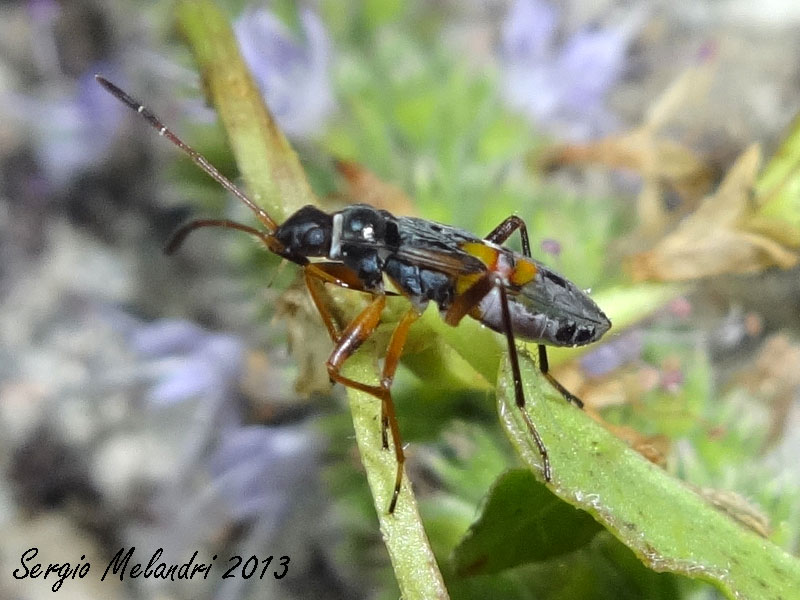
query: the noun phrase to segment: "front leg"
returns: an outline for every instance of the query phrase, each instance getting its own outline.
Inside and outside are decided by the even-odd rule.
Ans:
[[[391,431],[397,465],[394,489],[388,510],[389,514],[394,512],[401,487],[405,457],[402,441],[390,388],[395,374],[410,327],[420,314],[413,308],[407,311],[393,332],[387,351],[379,385],[369,385],[344,376],[341,372],[342,365],[372,334],[380,322],[380,314],[385,304],[385,296],[379,294],[342,333],[326,364],[331,379],[348,387],[373,395],[381,401],[382,440],[384,448],[388,447],[386,432],[387,428]]]

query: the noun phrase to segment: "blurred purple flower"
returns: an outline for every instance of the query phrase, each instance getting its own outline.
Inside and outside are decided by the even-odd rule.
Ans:
[[[541,241],[540,246],[541,250],[545,253],[549,254],[556,257],[560,256],[562,249],[560,242],[554,239],[550,238],[546,238]]]
[[[590,377],[600,377],[609,373],[623,365],[640,357],[644,343],[644,336],[642,330],[631,330],[615,337],[598,347],[586,353],[580,360],[581,369]]]
[[[101,72],[114,76],[116,69],[109,64],[94,64],[75,81],[61,88],[51,85],[47,91],[58,90],[47,99],[20,94],[9,97],[6,107],[17,121],[25,123],[31,129],[36,155],[45,177],[52,186],[59,187],[69,182],[72,176],[101,162],[107,155],[115,134],[125,115],[125,107],[99,86],[94,79],[94,73]]]
[[[28,12],[33,20],[43,22],[49,25],[59,14],[61,10],[59,3],[55,0],[28,0],[27,4]]]
[[[144,357],[159,360],[162,364],[159,381],[149,393],[148,400],[155,406],[178,403],[200,395],[209,397],[214,401],[228,399],[235,393],[244,364],[245,348],[241,340],[231,335],[208,332],[198,326],[185,321],[163,320],[132,330],[130,340],[131,346]]]
[[[660,385],[663,390],[672,393],[678,393],[685,382],[685,375],[680,365],[671,364],[665,366],[662,370],[660,380]]]
[[[245,525],[236,545],[246,557],[254,554],[286,535],[295,541],[304,531],[286,533],[295,521],[305,522],[304,512],[315,505],[317,496],[312,492],[318,482],[320,446],[309,423],[270,427],[244,424],[240,404],[232,401],[244,367],[245,347],[240,339],[231,335],[210,332],[195,324],[182,320],[162,320],[147,324],[123,312],[109,309],[113,327],[126,338],[131,349],[144,359],[136,370],[145,373],[145,380],[157,382],[148,395],[151,404],[158,406],[196,398],[194,409],[179,426],[187,429],[179,434],[185,442],[179,448],[175,462],[158,493],[150,499],[149,510],[158,517],[152,526],[170,553],[183,554],[201,545],[218,543],[220,534],[234,525]],[[242,598],[245,580],[236,578],[222,583],[213,597],[222,599]]]
[[[317,470],[317,447],[310,429],[304,426],[291,426],[271,427],[251,425],[233,429],[223,436],[209,466],[214,485],[225,500],[233,518],[238,520],[271,517],[279,524],[301,492],[307,489]]]
[[[559,46],[556,39],[556,9],[544,0],[515,0],[505,20],[502,31],[502,60],[504,76],[504,96],[509,105],[531,118],[539,127],[574,140],[581,140],[599,135],[613,129],[615,119],[604,107],[606,95],[623,73],[626,51],[646,16],[643,11],[633,11],[619,25],[602,29],[586,27],[578,31]]]
[[[234,28],[244,60],[249,67],[279,126],[288,136],[302,139],[314,136],[321,128],[334,107],[334,98],[331,86],[329,72],[331,50],[330,41],[323,23],[313,11],[304,8],[300,11],[303,39],[298,39],[281,20],[265,8],[252,8],[245,11],[235,23]]]

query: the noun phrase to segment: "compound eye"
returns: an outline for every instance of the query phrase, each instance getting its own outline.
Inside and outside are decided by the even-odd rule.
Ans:
[[[317,249],[325,244],[325,232],[319,227],[313,227],[304,233],[303,238],[303,246],[310,249]]]

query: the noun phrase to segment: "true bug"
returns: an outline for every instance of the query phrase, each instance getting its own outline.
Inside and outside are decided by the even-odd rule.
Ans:
[[[391,431],[397,464],[394,489],[388,512],[394,512],[401,484],[405,457],[390,390],[409,329],[431,300],[437,305],[445,322],[455,327],[466,314],[506,336],[515,390],[516,403],[521,410],[525,406],[515,336],[538,343],[539,370],[568,401],[581,408],[583,403],[550,375],[545,345],[574,346],[595,342],[612,326],[608,318],[585,292],[532,257],[526,226],[521,217],[509,216],[483,239],[464,230],[418,218],[399,217],[365,204],[353,205],[331,214],[310,205],[301,208],[280,225],[219,171],[209,161],[175,135],[153,112],[98,74],[95,79],[114,96],[143,117],[156,130],[189,156],[199,167],[251,209],[266,231],[224,219],[200,219],[179,227],[168,244],[167,253],[173,252],[193,230],[204,227],[228,227],[259,237],[270,251],[302,267],[308,290],[335,345],[326,365],[332,380],[379,398],[382,408],[382,445],[388,450],[387,430]],[[342,365],[376,330],[388,295],[386,280],[412,304],[392,332],[378,386],[349,379],[340,373]],[[342,332],[323,299],[322,287],[327,283],[369,294],[373,300]],[[525,411],[520,410],[542,457],[544,479],[550,482],[551,468],[547,450],[536,428]],[[521,235],[522,255],[501,245],[517,230]]]

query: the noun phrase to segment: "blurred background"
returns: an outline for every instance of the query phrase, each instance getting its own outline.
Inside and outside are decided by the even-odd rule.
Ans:
[[[214,113],[205,103],[195,66],[174,25],[173,3],[107,0],[5,0],[0,12],[0,597],[28,599],[48,597],[52,583],[11,578],[25,549],[39,547],[38,563],[91,562],[90,576],[63,582],[61,598],[392,598],[398,595],[358,457],[342,388],[331,388],[323,365],[331,344],[295,275],[240,233],[200,230],[172,257],[161,253],[171,231],[194,215],[250,220],[245,210],[94,82],[99,72],[131,92],[233,179],[237,172]],[[657,304],[636,307],[637,322],[615,329],[581,357],[562,361],[556,375],[607,425],[656,463],[714,498],[723,509],[794,554],[800,546],[800,369],[800,281],[793,241],[771,229],[743,236],[721,210],[694,222],[703,239],[681,228],[752,143],[760,141],[768,158],[776,150],[800,107],[800,5],[790,1],[602,2],[387,0],[249,3],[219,0],[270,108],[299,155],[325,208],[361,201],[486,233],[512,212],[527,220],[535,256],[592,292],[656,281],[679,281]],[[409,459],[407,465],[434,549],[442,564],[467,529],[494,479],[517,462],[497,422],[492,394],[455,375],[423,381],[402,369],[394,389]],[[648,571],[605,533],[584,549],[551,561],[474,579],[446,574],[453,598],[721,598],[709,584]],[[133,547],[142,562],[161,546],[171,562],[229,556],[292,557],[285,579],[168,582],[98,578],[118,549]],[[781,218],[797,221],[797,202]]]

